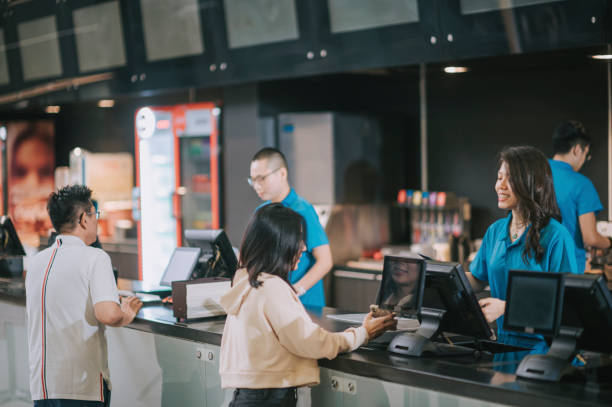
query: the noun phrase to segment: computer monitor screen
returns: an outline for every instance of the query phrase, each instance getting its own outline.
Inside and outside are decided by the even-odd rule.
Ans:
[[[394,312],[399,316],[408,318],[417,316],[422,302],[422,296],[425,278],[425,264],[424,260],[420,259],[390,256],[385,256],[381,283],[378,294],[377,301],[379,307]]]
[[[583,330],[578,340],[577,348],[581,350],[606,353],[612,353],[612,296],[606,284],[604,277],[600,275],[579,275],[569,274],[565,276],[563,308],[561,323],[561,329],[568,328],[578,328]]]
[[[480,339],[495,339],[495,334],[489,326],[478,303],[478,301],[461,265],[457,263],[448,262],[426,261],[426,272],[425,285],[422,306],[422,313],[426,309],[445,311],[440,324],[440,331],[464,335]]]
[[[160,285],[170,287],[173,281],[178,281],[189,280],[201,254],[200,248],[193,248],[177,247],[171,256],[165,271],[160,281]]]
[[[509,273],[506,300],[506,307],[504,319],[504,330],[531,333],[536,333],[548,336],[553,336],[558,332],[561,315],[561,309],[563,298],[563,274],[559,273],[511,270]]]
[[[15,256],[25,256],[25,252],[16,231],[14,226],[11,220],[8,216],[2,216],[0,219],[0,255]]]
[[[222,277],[233,278],[238,265],[238,261],[227,236],[222,229],[209,230],[189,229],[185,231],[185,238],[188,245],[192,247],[199,247],[202,251],[202,257],[199,262],[202,267],[199,277]]]

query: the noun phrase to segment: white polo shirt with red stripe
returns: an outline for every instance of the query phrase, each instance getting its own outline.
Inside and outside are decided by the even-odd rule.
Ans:
[[[31,261],[26,276],[26,298],[31,394],[32,400],[49,399],[66,399],[103,401],[103,379],[110,386],[105,328],[95,317],[94,306],[97,302],[108,301],[120,303],[112,269],[110,258],[103,250],[87,246],[79,237],[59,234],[54,245],[40,252]]]

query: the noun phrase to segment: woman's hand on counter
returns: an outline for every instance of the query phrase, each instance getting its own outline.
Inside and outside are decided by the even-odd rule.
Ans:
[[[500,316],[504,315],[506,302],[502,300],[491,297],[479,299],[479,304],[486,319],[488,323],[495,322]]]
[[[366,330],[368,334],[368,339],[372,339],[380,335],[388,330],[395,329],[397,325],[397,321],[395,318],[395,314],[389,314],[378,318],[374,318],[371,311],[364,319],[363,325]]]

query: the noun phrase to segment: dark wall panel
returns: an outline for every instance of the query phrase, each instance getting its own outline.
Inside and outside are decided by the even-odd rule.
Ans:
[[[251,157],[262,147],[257,131],[258,126],[257,105],[257,90],[255,85],[228,87],[224,89],[223,132],[223,165],[222,169],[225,187],[224,200],[225,215],[225,227],[230,240],[233,245],[239,247],[243,233],[254,210],[261,202],[252,188],[247,184],[246,180],[249,175]]]
[[[85,105],[73,105],[63,107],[61,112],[56,121],[56,153],[58,165],[68,165],[69,151],[78,146],[95,153],[128,152],[134,155],[134,129],[133,124],[134,110],[124,107],[115,109],[101,108]]]
[[[382,129],[381,186],[383,201],[388,202],[395,200],[399,188],[418,188],[420,181],[420,148],[418,76],[417,70],[412,68],[395,75],[380,71],[375,71],[371,74],[352,74],[332,75],[292,80],[259,83],[259,116],[275,116],[281,113],[294,112],[345,112],[377,117]]]
[[[585,124],[593,140],[593,158],[581,171],[593,181],[605,208],[597,219],[607,219],[607,184],[608,180],[607,145],[607,117],[606,70],[605,63],[597,63],[584,58],[584,62],[578,61],[570,66],[557,66],[505,69],[499,65],[455,76],[433,73],[428,76],[429,187],[433,190],[449,190],[468,197],[473,205],[474,220],[472,226],[473,237],[481,237],[490,223],[505,214],[498,209],[494,189],[497,167],[497,155],[504,146],[527,144],[537,147],[550,157],[552,153],[552,132],[559,122],[570,119],[580,120]]]

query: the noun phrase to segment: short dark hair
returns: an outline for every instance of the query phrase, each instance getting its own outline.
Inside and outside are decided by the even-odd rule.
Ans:
[[[530,255],[539,263],[543,259],[544,249],[540,243],[541,230],[549,224],[551,217],[561,221],[561,216],[557,203],[554,189],[551,169],[546,157],[540,150],[531,146],[506,147],[499,155],[499,167],[505,162],[509,173],[509,182],[513,192],[517,196],[518,206],[518,212],[526,224],[532,224],[526,236],[526,243],[522,256],[526,264]]]
[[[258,151],[253,157],[251,161],[252,162],[260,160],[265,159],[273,161],[277,161],[280,165],[280,167],[285,167],[283,168],[288,169],[287,161],[283,153],[279,150],[275,148],[267,147]]]
[[[89,209],[93,204],[91,199],[92,191],[84,185],[73,185],[63,187],[50,195],[47,205],[47,209],[53,226],[57,232],[62,233],[72,231],[76,226],[80,213]]]
[[[571,120],[558,125],[553,134],[553,144],[554,154],[566,154],[576,145],[580,145],[583,149],[591,145],[591,140],[584,126],[581,122]]]
[[[305,232],[305,222],[302,216],[293,210],[278,203],[271,203],[260,208],[253,214],[243,237],[240,252],[240,268],[246,268],[249,275],[249,284],[257,289],[262,283],[258,280],[259,274],[263,272],[281,277],[288,284],[288,275],[295,265],[301,255]]]

